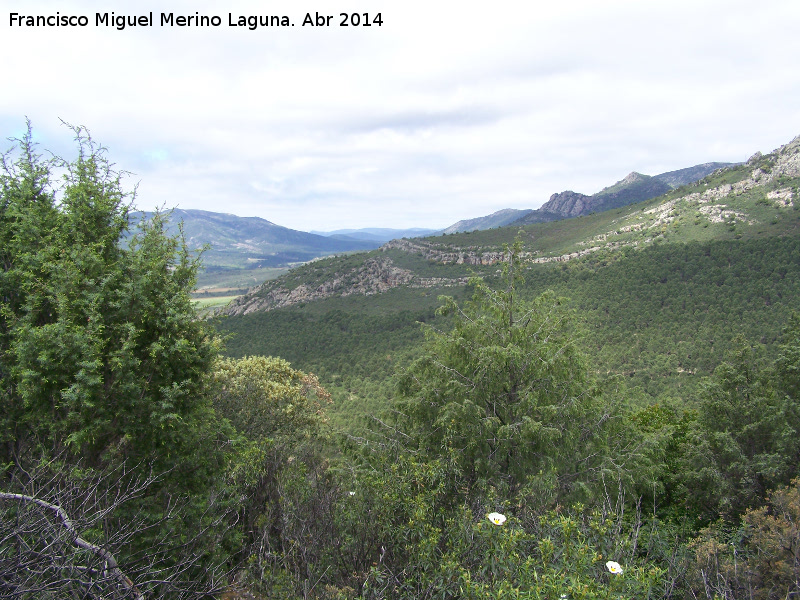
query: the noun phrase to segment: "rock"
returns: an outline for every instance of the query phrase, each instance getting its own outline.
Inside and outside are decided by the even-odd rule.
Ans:
[[[750,157],[747,161],[747,164],[750,165],[754,164],[760,160],[763,156],[761,152],[759,151],[758,151]]]
[[[572,217],[580,215],[589,210],[592,197],[569,190],[563,192],[551,195],[550,199],[539,210],[555,213],[567,217]]]

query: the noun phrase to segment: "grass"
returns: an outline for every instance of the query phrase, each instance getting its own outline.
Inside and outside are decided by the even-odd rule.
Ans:
[[[231,295],[227,296],[217,296],[206,298],[195,299],[195,305],[201,309],[228,304],[234,298],[238,297],[238,295]]]
[[[226,293],[231,290],[246,290],[267,280],[275,279],[289,271],[290,267],[266,267],[245,269],[241,268],[230,268],[209,267],[198,273],[198,280],[195,294],[206,292],[210,294]]]
[[[239,297],[239,295],[229,295],[225,296],[216,296],[201,298],[195,298],[194,301],[195,309],[199,317],[204,318],[211,316],[216,310],[225,306],[233,299]]]

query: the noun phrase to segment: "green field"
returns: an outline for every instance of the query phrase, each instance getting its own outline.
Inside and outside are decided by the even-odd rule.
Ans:
[[[223,293],[233,289],[245,291],[267,280],[274,279],[289,271],[289,267],[272,268],[268,267],[262,267],[249,269],[237,268],[208,267],[198,272],[197,283],[194,293],[195,297],[204,292],[211,294],[222,292]]]

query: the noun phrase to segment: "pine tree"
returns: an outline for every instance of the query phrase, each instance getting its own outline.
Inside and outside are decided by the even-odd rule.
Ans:
[[[482,279],[473,279],[474,296],[461,308],[451,297],[444,297],[440,314],[454,316],[453,330],[445,332],[428,327],[425,352],[402,377],[400,412],[408,417],[407,429],[417,450],[432,456],[452,454],[457,459],[469,484],[500,486],[513,493],[523,486],[566,489],[588,469],[583,453],[593,442],[598,411],[596,392],[581,355],[574,342],[570,315],[561,299],[548,291],[529,303],[519,302],[516,288],[521,282],[520,243],[506,249],[507,259],[504,265],[504,289],[494,291]]]
[[[190,295],[199,263],[182,240],[165,235],[165,216],[159,214],[130,231],[128,210],[135,196],[122,190],[121,173],[114,171],[101,148],[80,128],[74,128],[79,154],[72,162],[38,157],[30,133],[20,141],[15,163],[10,153],[5,156],[0,201],[0,231],[2,262],[0,329],[0,375],[2,382],[4,460],[10,460],[27,446],[54,453],[66,448],[74,455],[96,465],[113,456],[160,461],[164,469],[174,466],[176,458],[190,451],[199,421],[210,417],[210,401],[203,396],[216,347],[204,324],[195,318]],[[65,173],[61,185],[55,186],[51,176],[57,166]]]
[[[28,133],[3,158],[0,174],[0,465],[3,481],[0,520],[9,533],[0,537],[0,555],[19,556],[14,547],[36,548],[42,563],[65,563],[79,578],[49,569],[26,574],[25,586],[93,585],[105,571],[84,567],[74,555],[74,544],[51,545],[40,535],[49,530],[84,534],[94,556],[104,556],[106,542],[125,573],[137,573],[149,582],[144,588],[157,597],[177,597],[215,586],[212,575],[225,556],[218,545],[225,533],[225,491],[220,480],[230,426],[216,417],[207,388],[218,347],[206,325],[196,318],[190,296],[199,262],[181,238],[166,235],[166,215],[159,214],[132,227],[128,213],[136,194],[123,190],[122,177],[84,128],[74,127],[78,156],[70,161],[38,155],[29,125]],[[86,532],[61,527],[41,528],[41,515],[30,509],[63,505],[72,523],[90,523]],[[0,569],[3,582],[25,567],[11,560]]]

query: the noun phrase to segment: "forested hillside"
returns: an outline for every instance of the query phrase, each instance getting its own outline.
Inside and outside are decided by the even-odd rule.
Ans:
[[[627,588],[633,597],[683,597],[701,579],[707,593],[738,599],[750,585],[758,597],[777,597],[797,587],[798,561],[777,551],[736,541],[745,531],[753,535],[749,544],[767,544],[761,532],[770,527],[784,532],[797,508],[794,488],[768,507],[749,512],[741,530],[734,527],[739,515],[765,502],[772,488],[798,475],[798,447],[778,440],[797,436],[799,408],[787,368],[800,304],[799,139],[769,155],[755,155],[746,165],[730,168],[646,202],[559,222],[393,242],[372,253],[314,262],[264,286],[236,302],[216,325],[231,336],[226,343],[229,355],[274,354],[317,373],[334,397],[330,420],[354,447],[403,448],[447,448],[474,461],[464,465],[451,454],[449,466],[487,486],[487,457],[523,451],[535,438],[523,433],[528,418],[547,431],[546,418],[533,407],[524,411],[519,432],[492,432],[479,415],[497,414],[497,404],[481,404],[510,391],[507,384],[474,400],[463,397],[510,368],[517,351],[500,358],[509,341],[477,351],[472,334],[447,333],[454,327],[470,327],[478,314],[508,326],[503,308],[491,309],[506,289],[520,306],[557,306],[590,375],[583,381],[576,371],[564,378],[584,383],[567,396],[594,398],[616,425],[581,442],[615,452],[617,490],[594,515],[624,511],[621,493],[648,503],[656,516],[648,539],[617,538],[616,553],[627,543],[646,545],[648,557],[664,550],[664,534],[694,540],[657,561],[660,567],[631,572],[633,580],[659,579],[663,588]],[[511,462],[494,466],[504,476],[489,487],[500,496],[546,505],[540,491],[567,499],[583,488],[587,505],[598,507],[590,473],[612,473],[580,456],[579,445],[566,451],[582,474],[566,475],[562,467],[526,465],[528,491],[514,490]],[[561,574],[581,567],[560,561],[556,570],[536,581],[520,562],[470,593],[476,597],[499,597],[503,588],[513,597],[556,597]],[[581,440],[580,418],[589,418],[591,401],[573,417],[557,408],[563,420],[559,435]],[[732,561],[737,552],[773,557],[788,578],[773,574],[765,563],[751,563],[738,570]],[[547,519],[522,525],[519,535],[555,535],[568,548],[570,535],[539,528]],[[516,237],[519,265],[509,289],[506,249]],[[447,360],[472,356],[479,381]],[[575,597],[603,597],[604,591],[590,588],[568,588]],[[480,441],[514,439],[526,439],[503,450]],[[477,313],[460,310],[477,289]],[[541,567],[544,556],[529,548],[528,557]],[[440,293],[454,299],[438,311]],[[722,528],[700,530],[718,517]],[[501,431],[515,420],[498,416]],[[434,438],[422,434],[433,424],[438,428]],[[449,430],[467,426],[474,417],[476,430]],[[584,514],[589,531],[600,526]],[[426,397],[407,403],[427,386]],[[625,525],[606,523],[621,535]],[[730,543],[724,552],[713,549],[723,541]],[[638,488],[648,477],[655,488]],[[436,520],[445,538],[449,527]],[[475,274],[483,283],[465,284]],[[580,428],[567,434],[568,423]]]
[[[522,257],[529,264],[563,263],[594,254],[613,253],[625,248],[645,248],[654,244],[735,240],[796,235],[798,190],[800,186],[800,137],[766,156],[756,155],[745,165],[720,170],[698,182],[678,188],[656,199],[582,217],[519,227],[507,227],[411,240],[397,240],[384,245],[378,250],[347,257],[334,257],[309,263],[274,281],[267,282],[232,304],[226,313],[239,315],[331,297],[357,294],[370,295],[400,286],[426,288],[442,285],[464,285],[466,273],[490,274],[495,270],[490,267],[502,259],[502,246],[511,243],[521,231]]]
[[[181,237],[168,235],[164,215],[131,223],[132,196],[98,144],[76,127],[76,159],[43,158],[30,131],[4,156],[0,193],[0,596],[5,598],[407,599],[790,598],[800,593],[800,320],[797,141],[777,152],[648,203],[556,223],[394,243],[378,251],[311,262],[262,287],[215,321],[197,319],[190,297],[201,262]]]
[[[231,355],[262,354],[283,356],[303,368],[319,373],[335,392],[360,398],[359,386],[383,385],[423,336],[416,322],[432,322],[440,293],[464,298],[468,277],[479,274],[494,286],[503,246],[519,235],[525,280],[519,292],[529,299],[548,288],[565,297],[584,323],[582,338],[599,371],[624,375],[650,396],[691,394],[703,375],[709,375],[738,335],[760,345],[770,354],[781,328],[794,310],[800,309],[800,247],[800,212],[797,207],[800,178],[800,140],[796,140],[767,156],[756,155],[749,164],[719,171],[703,180],[647,202],[579,218],[529,226],[391,242],[374,252],[315,261],[264,285],[233,303],[218,328],[235,334],[227,343]]]
[[[597,370],[624,375],[654,398],[665,392],[685,397],[722,360],[738,334],[772,352],[781,329],[794,311],[800,311],[800,235],[741,241],[696,242],[677,245],[659,244],[642,251],[628,251],[608,256],[595,255],[572,262],[528,267],[519,294],[529,299],[548,289],[566,298],[582,323],[581,342],[592,356]],[[466,297],[469,292],[462,288],[397,288],[378,296],[350,296],[300,304],[289,308],[226,318],[218,323],[219,330],[234,334],[227,342],[227,351],[234,356],[261,354],[283,356],[299,367],[317,373],[334,389],[341,385],[355,395],[365,379],[375,383],[384,382],[423,339],[419,323],[435,323],[446,328],[445,320],[434,315],[438,293]],[[484,278],[491,285],[498,283],[494,275]]]

